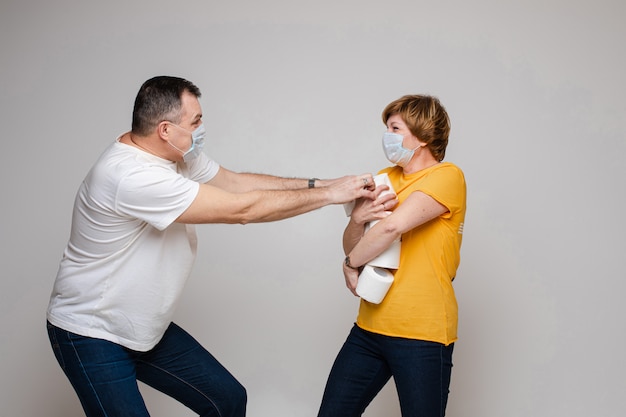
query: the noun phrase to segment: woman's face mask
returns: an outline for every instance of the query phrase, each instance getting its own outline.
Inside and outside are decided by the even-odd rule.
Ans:
[[[388,160],[393,163],[404,168],[409,163],[414,154],[415,150],[419,148],[419,144],[415,149],[407,149],[402,146],[403,136],[399,134],[389,132],[385,132],[382,139],[383,149]]]
[[[184,162],[188,162],[198,157],[202,151],[204,144],[206,132],[204,125],[202,124],[192,132],[190,132],[182,127],[172,123],[170,123],[174,126],[178,127],[183,130],[191,134],[192,138],[192,142],[190,147],[187,151],[183,151],[175,146],[169,142],[168,143],[177,150],[182,153]]]

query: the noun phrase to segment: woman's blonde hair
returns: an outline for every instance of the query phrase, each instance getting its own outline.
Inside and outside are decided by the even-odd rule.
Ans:
[[[445,155],[450,129],[450,122],[449,117],[444,107],[436,97],[425,95],[406,95],[387,105],[382,113],[383,122],[386,126],[388,120],[391,116],[396,114],[400,116],[414,136],[422,142],[426,143],[433,156],[439,161],[443,160]]]

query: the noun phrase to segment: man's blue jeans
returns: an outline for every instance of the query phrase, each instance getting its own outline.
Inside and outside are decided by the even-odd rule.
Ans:
[[[366,408],[393,375],[398,394],[402,416],[407,417],[444,417],[447,402],[451,374],[453,345],[445,346],[439,343],[386,336],[365,331],[355,325],[339,353],[329,375],[318,417],[357,417],[362,415]]]
[[[88,417],[145,417],[149,415],[137,384],[138,380],[174,398],[201,416],[238,417],[245,416],[247,398],[245,388],[206,350],[192,337],[181,328],[172,322],[161,341],[149,352],[133,351],[111,342],[82,336],[64,330],[47,323],[48,333],[54,353],[61,367],[73,386]]]

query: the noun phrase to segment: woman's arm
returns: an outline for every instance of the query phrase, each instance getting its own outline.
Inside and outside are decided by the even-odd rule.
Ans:
[[[409,197],[388,216],[382,219],[365,233],[352,247],[350,251],[346,252],[349,257],[351,266],[357,268],[363,266],[380,254],[404,233],[422,225],[445,213],[449,210],[433,198],[423,192],[417,191],[412,193]],[[344,265],[344,273],[347,287],[356,295],[355,290],[358,277],[358,271]],[[355,226],[349,224],[344,233],[344,250],[350,248],[346,241],[353,242],[356,238]]]

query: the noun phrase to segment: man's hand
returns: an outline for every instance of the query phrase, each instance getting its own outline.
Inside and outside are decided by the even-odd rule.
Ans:
[[[331,199],[334,204],[343,204],[361,198],[368,200],[373,200],[377,197],[373,190],[376,188],[372,174],[361,174],[363,175],[351,176],[346,176],[332,180],[325,180],[324,185],[331,194]]]

